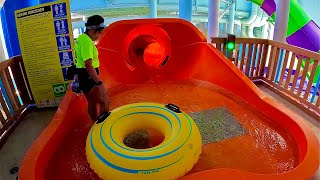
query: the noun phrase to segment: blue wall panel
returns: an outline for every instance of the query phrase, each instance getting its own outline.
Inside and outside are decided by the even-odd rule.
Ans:
[[[21,54],[16,27],[15,16],[14,11],[20,9],[24,8],[29,6],[29,3],[33,3],[34,2],[24,1],[20,1],[18,4],[17,1],[11,0],[7,0],[4,4],[2,9],[1,10],[1,17],[3,28],[5,40],[8,52],[8,56],[10,57]]]
[[[32,6],[35,6],[39,4],[39,2],[42,3],[51,2],[54,0],[28,0],[24,1],[12,0],[6,0],[1,10],[0,15],[1,13],[1,18],[5,42],[7,49],[9,58],[14,56],[22,54],[21,53],[18,37],[16,26],[15,17],[14,11],[17,10]]]

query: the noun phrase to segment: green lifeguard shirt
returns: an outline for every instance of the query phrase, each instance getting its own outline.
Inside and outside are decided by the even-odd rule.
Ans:
[[[92,64],[93,68],[98,68],[100,64],[99,62],[98,55],[98,51],[94,43],[91,39],[87,34],[83,33],[76,39],[75,46],[76,63],[76,67],[79,68],[85,68],[85,61],[91,59],[92,59]]]

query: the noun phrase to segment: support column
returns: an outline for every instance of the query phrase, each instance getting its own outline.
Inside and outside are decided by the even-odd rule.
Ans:
[[[277,41],[285,43],[286,41],[287,30],[288,26],[289,10],[290,4],[290,0],[276,0],[276,18],[274,34],[273,39]]]
[[[192,0],[179,0],[179,18],[181,18],[191,22],[192,16]]]
[[[157,18],[157,1],[159,0],[150,0],[150,17],[153,18]]]
[[[208,42],[211,42],[210,37],[218,37],[219,29],[219,14],[220,4],[220,0],[209,0],[208,7],[208,31],[207,38]]]
[[[227,32],[231,34],[234,34],[234,27],[235,11],[235,3],[234,1],[229,10],[229,18]]]

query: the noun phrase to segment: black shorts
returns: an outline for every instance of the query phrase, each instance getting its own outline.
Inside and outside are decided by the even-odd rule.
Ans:
[[[95,82],[88,73],[86,69],[84,68],[78,68],[77,71],[79,82],[79,90],[83,92],[85,94],[89,92],[96,84]],[[96,71],[99,76],[99,69],[97,68],[95,68]]]

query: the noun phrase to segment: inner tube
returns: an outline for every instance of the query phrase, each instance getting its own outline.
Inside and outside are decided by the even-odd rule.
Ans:
[[[88,135],[86,145],[86,155],[91,168],[103,179],[113,179],[117,180],[130,179],[134,180],[167,179],[176,179],[184,175],[191,170],[194,165],[198,160],[201,153],[202,139],[198,127],[189,115],[181,111],[179,107],[173,104],[164,105],[155,103],[134,103],[114,109],[104,121],[96,122],[91,129]],[[126,146],[123,141],[130,133],[143,129],[154,129],[161,133],[164,137],[164,141],[154,147],[144,149],[136,149]]]

